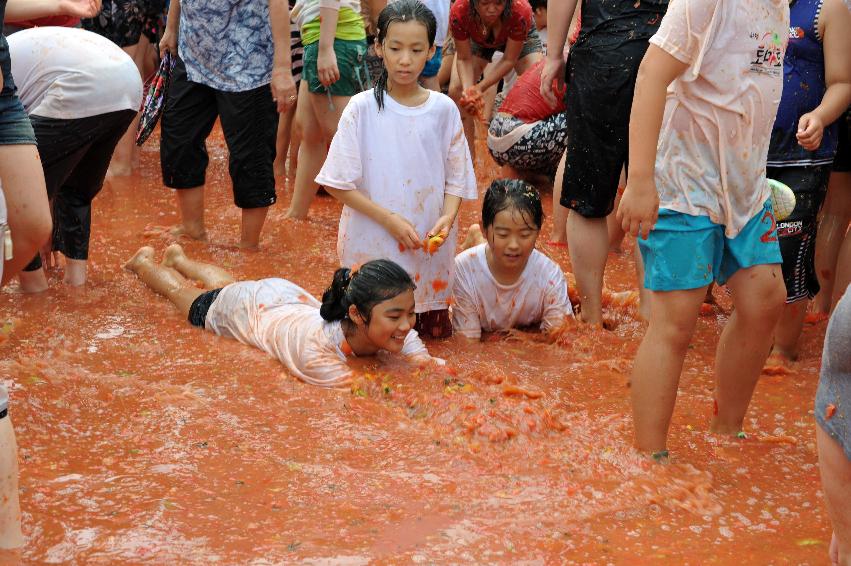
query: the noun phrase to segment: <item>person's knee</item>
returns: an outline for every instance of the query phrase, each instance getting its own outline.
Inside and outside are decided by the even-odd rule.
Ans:
[[[647,333],[649,338],[664,344],[669,351],[673,354],[683,356],[687,352],[692,336],[695,322],[684,317],[671,317],[651,316],[651,321]]]
[[[770,320],[778,318],[781,314],[787,297],[787,291],[783,279],[778,272],[771,275],[752,279],[747,291],[747,295],[743,300],[735,301],[735,308],[740,316],[755,319]]]

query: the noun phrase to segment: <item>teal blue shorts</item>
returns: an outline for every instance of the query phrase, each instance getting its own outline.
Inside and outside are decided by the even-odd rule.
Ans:
[[[725,236],[723,225],[713,223],[708,216],[694,216],[667,209],[660,209],[658,221],[646,240],[637,239],[645,266],[644,284],[647,289],[655,291],[687,290],[705,287],[714,281],[722,285],[739,270],[757,265],[782,263],[776,228],[776,222],[770,201],[766,201],[762,210],[749,221],[738,235],[731,239]]]

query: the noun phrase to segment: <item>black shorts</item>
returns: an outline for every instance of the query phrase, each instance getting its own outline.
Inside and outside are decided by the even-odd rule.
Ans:
[[[244,92],[226,92],[188,80],[183,60],[177,57],[161,121],[160,159],[164,185],[178,190],[204,186],[206,169],[209,161],[205,142],[219,116],[221,125],[229,152],[229,172],[233,183],[234,202],[238,208],[258,208],[270,206],[276,202],[275,183],[273,171],[278,115],[268,84]]]
[[[219,294],[223,290],[220,288],[204,292],[194,300],[189,309],[188,318],[189,323],[200,328],[205,328],[205,322],[206,316],[211,306]]]
[[[787,292],[787,303],[814,297],[820,288],[816,274],[814,260],[818,221],[817,217],[825,198],[831,169],[830,165],[815,166],[783,167],[767,167],[767,176],[788,185],[795,192],[796,204],[792,214],[787,218],[777,223],[777,232],[783,261],[782,270]]]
[[[120,110],[114,112],[76,119],[62,119],[33,116],[29,117],[38,143],[38,150],[44,173],[48,197],[51,203],[53,222],[52,249],[60,252],[69,259],[87,260],[91,227],[91,203],[102,187],[115,147],[137,114],[136,110]],[[41,267],[41,257],[37,255],[24,270],[33,271]]]
[[[838,121],[838,145],[833,167],[833,171],[840,172],[851,172],[851,107],[845,113]]]
[[[560,204],[588,218],[602,218],[612,212],[622,169],[628,162],[628,133],[631,107],[638,68],[648,46],[647,42],[633,42],[615,50],[573,50],[570,54],[566,73],[567,91],[565,98],[567,140],[565,169]]]

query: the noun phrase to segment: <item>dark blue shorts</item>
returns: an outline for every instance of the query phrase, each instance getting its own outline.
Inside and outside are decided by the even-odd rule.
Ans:
[[[0,98],[0,145],[36,145],[36,138],[30,121],[17,95],[4,93]]]

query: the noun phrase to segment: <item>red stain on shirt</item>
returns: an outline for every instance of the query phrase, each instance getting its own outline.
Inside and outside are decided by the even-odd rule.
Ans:
[[[432,281],[432,286],[435,292],[439,292],[446,289],[448,286],[448,282],[440,279],[436,279]]]

